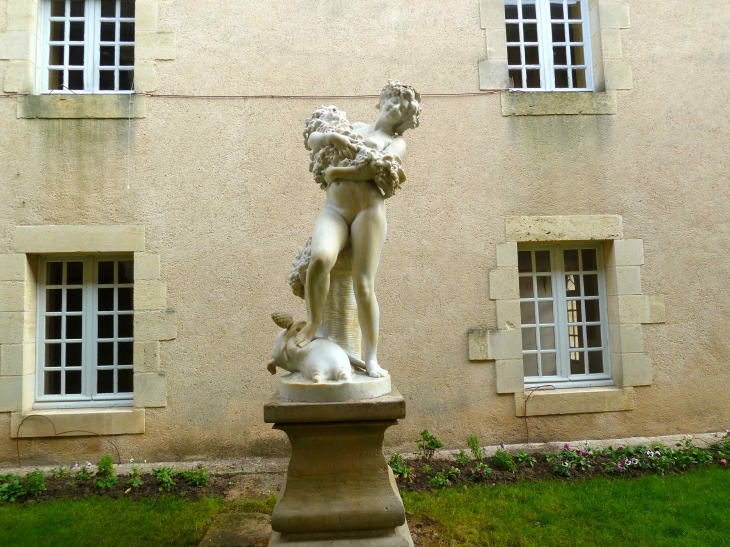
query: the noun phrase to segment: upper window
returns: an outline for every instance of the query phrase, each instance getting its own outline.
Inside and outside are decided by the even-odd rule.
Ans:
[[[606,295],[601,245],[547,245],[519,246],[518,259],[523,354],[525,383],[535,385],[551,384],[557,387],[611,385]]]
[[[505,0],[505,10],[509,79],[510,89],[537,90],[593,90],[593,84],[587,0]]]
[[[133,300],[133,260],[128,257],[93,257],[81,258],[77,257],[42,257],[39,264],[37,351],[37,376],[36,407],[123,406],[131,406],[133,399],[133,325],[134,321]]]
[[[133,90],[134,70],[135,6],[134,0],[45,0],[44,5],[42,90],[46,92],[128,93]]]

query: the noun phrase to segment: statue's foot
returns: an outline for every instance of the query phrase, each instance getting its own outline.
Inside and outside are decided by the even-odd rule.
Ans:
[[[369,376],[375,378],[385,377],[389,375],[388,371],[380,367],[376,360],[371,360],[366,362],[366,370]]]
[[[296,345],[301,348],[309,344],[314,338],[318,327],[311,322],[312,321],[307,321],[306,325],[302,328],[296,336],[295,341]]]

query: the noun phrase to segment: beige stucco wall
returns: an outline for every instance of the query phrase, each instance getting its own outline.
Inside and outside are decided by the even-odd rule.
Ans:
[[[666,297],[666,324],[643,326],[644,350],[652,356],[653,385],[634,388],[634,411],[530,417],[530,440],[624,437],[719,430],[730,423],[727,390],[730,385],[727,276],[730,267],[728,127],[730,19],[724,0],[696,3],[650,0],[631,3],[631,28],[622,32],[623,56],[632,66],[633,89],[618,92],[616,116],[502,116],[499,94],[424,98],[421,127],[407,134],[406,185],[388,204],[389,231],[376,288],[381,308],[381,360],[407,401],[408,418],[387,434],[389,449],[412,449],[418,432],[428,427],[451,446],[463,444],[468,434],[477,433],[485,444],[524,441],[524,420],[515,415],[514,396],[496,394],[494,362],[469,362],[466,333],[470,328],[495,328],[495,303],[489,299],[488,271],[496,266],[496,244],[504,241],[504,217],[526,215],[621,214],[625,239],[643,239],[642,291]],[[285,280],[296,248],[306,240],[325,197],[308,174],[308,158],[302,143],[303,120],[321,103],[336,103],[355,121],[373,119],[375,99],[216,99],[147,97],[145,118],[128,120],[16,119],[16,97],[0,97],[0,253],[13,253],[14,226],[53,224],[129,224],[146,226],[146,249],[160,255],[168,307],[177,311],[177,339],[161,344],[161,367],[167,375],[168,407],[146,409],[146,434],[113,437],[125,458],[157,460],[282,453],[289,443],[262,421],[262,406],[277,386],[265,367],[276,329],[269,312],[286,309],[303,318],[304,303],[292,295]],[[371,2],[259,0],[255,2],[176,0],[159,3],[159,31],[175,33],[176,59],[157,62],[158,94],[256,94],[351,95],[376,93],[388,77],[411,83],[423,93],[479,92],[478,61],[487,55],[477,0]],[[102,439],[21,440],[24,461],[59,464],[89,458],[109,449]],[[0,413],[0,465],[15,461],[15,442],[10,440],[10,413]]]

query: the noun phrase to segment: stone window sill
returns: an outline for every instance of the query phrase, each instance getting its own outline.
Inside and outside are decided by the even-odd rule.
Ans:
[[[90,436],[95,434],[106,435],[141,434],[145,432],[145,408],[91,408],[89,409],[37,410],[26,413],[17,412],[11,414],[11,438],[32,438],[61,436],[70,437]],[[22,426],[18,432],[21,421]]]
[[[531,391],[515,393],[516,414],[518,417],[575,414],[634,410],[634,395],[633,388],[606,387]]]
[[[538,91],[534,92],[510,91],[502,91],[501,96],[502,116],[531,116],[554,115],[602,115],[617,114],[617,104],[615,91],[601,92],[564,92]]]
[[[46,95],[27,95],[18,97],[17,118],[34,119],[118,119],[145,118],[145,95],[131,94],[76,94],[48,94]]]

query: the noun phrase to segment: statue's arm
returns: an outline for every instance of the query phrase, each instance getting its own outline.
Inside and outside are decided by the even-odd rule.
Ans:
[[[398,156],[398,158],[402,159],[407,147],[405,140],[401,137],[395,137],[389,146],[385,148],[384,152]]]
[[[357,146],[347,137],[335,132],[325,133],[314,131],[309,137],[307,141],[307,145],[309,149],[316,153],[327,145],[332,145],[346,156],[351,159],[357,154]]]

